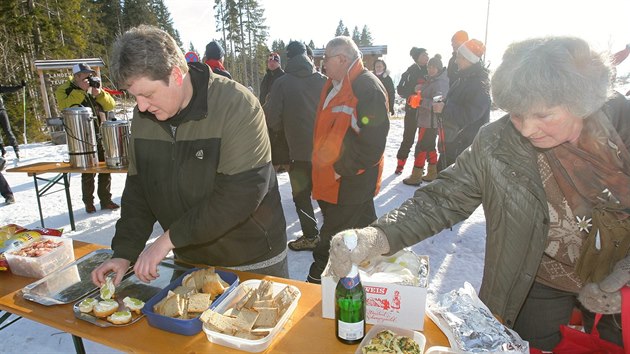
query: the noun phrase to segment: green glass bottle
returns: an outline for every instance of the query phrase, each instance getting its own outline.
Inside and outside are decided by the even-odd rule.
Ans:
[[[338,340],[346,344],[356,344],[361,342],[365,335],[365,316],[366,312],[365,301],[365,293],[359,277],[357,264],[353,264],[348,275],[340,279],[336,287],[335,298],[336,335]],[[357,245],[357,235],[353,232],[349,232],[344,235],[344,241],[347,247],[352,251]]]

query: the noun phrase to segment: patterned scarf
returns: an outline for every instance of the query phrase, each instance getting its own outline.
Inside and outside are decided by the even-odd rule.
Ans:
[[[630,205],[630,154],[606,116],[600,111],[585,119],[582,132],[576,145],[566,143],[545,152],[539,155],[539,167],[549,205],[551,221],[546,249],[537,276],[537,281],[557,289],[578,292],[582,285],[574,270],[580,251],[583,240],[587,235],[590,227],[591,209],[601,200],[611,196],[626,205]]]

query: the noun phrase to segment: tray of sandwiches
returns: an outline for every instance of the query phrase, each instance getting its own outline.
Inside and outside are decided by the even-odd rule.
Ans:
[[[216,270],[212,267],[190,269],[149,300],[142,310],[151,326],[167,331],[184,335],[193,335],[199,333],[202,328],[202,323],[199,319],[200,314],[210,308],[214,308],[234,289],[238,286],[239,278],[235,273],[221,270]]]
[[[106,284],[90,293],[83,299],[74,303],[73,310],[76,318],[89,322],[99,327],[126,326],[134,323],[144,316],[141,311],[147,301],[178,277],[179,277],[189,269],[165,261],[158,263],[157,270],[160,276],[149,283],[142,282],[130,269],[118,286],[114,286],[112,277],[108,277]]]

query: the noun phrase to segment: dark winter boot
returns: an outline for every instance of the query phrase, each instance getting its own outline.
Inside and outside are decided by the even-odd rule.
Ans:
[[[422,180],[428,182],[430,182],[434,180],[437,176],[437,165],[435,164],[429,164],[427,170],[426,174],[422,176]]]
[[[402,174],[402,172],[404,168],[405,162],[406,164],[406,159],[398,159],[397,162],[397,166],[395,172],[395,174]]]
[[[403,180],[403,183],[407,185],[418,186],[422,183],[423,167],[414,167],[411,176]]]

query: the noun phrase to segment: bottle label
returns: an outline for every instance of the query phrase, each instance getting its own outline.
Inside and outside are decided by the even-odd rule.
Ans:
[[[353,277],[345,277],[340,279],[341,284],[347,289],[351,289],[355,287],[360,283],[360,279],[358,274],[357,274]]]
[[[338,320],[338,334],[339,338],[346,340],[355,340],[360,339],[364,337],[364,320],[355,323],[351,323],[345,322]]]

